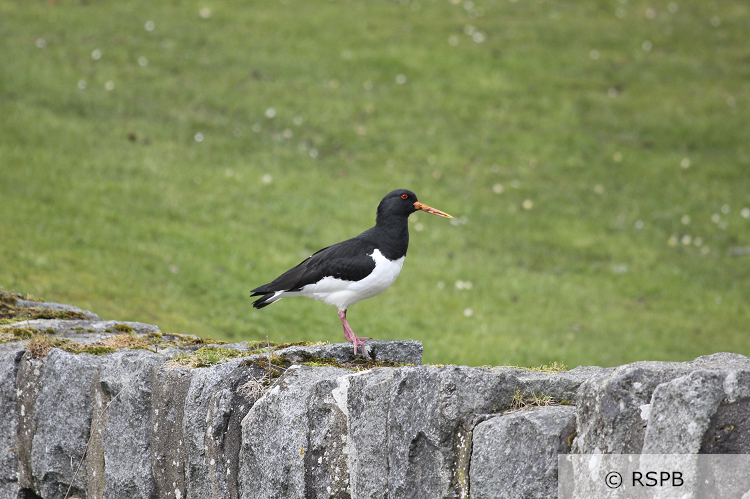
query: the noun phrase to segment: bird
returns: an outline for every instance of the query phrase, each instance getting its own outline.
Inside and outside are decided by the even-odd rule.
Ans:
[[[253,308],[260,309],[287,297],[302,296],[321,301],[338,308],[338,315],[343,327],[345,339],[353,345],[355,358],[360,346],[362,357],[366,356],[364,342],[371,338],[355,336],[346,318],[347,309],[358,302],[382,293],[394,283],[402,268],[409,244],[408,217],[413,213],[420,211],[447,218],[454,218],[448,214],[419,202],[415,193],[406,189],[396,189],[386,195],[380,202],[377,208],[375,226],[352,238],[321,249],[297,265],[270,282],[251,290],[251,297],[261,296],[253,302]]]

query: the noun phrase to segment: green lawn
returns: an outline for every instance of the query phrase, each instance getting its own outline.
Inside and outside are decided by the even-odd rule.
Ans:
[[[454,215],[453,222],[421,213],[411,217],[411,248],[400,277],[390,290],[349,310],[350,323],[359,336],[423,340],[427,363],[540,365],[546,363],[614,365],[642,359],[683,360],[723,350],[750,355],[750,5],[744,1],[534,0],[316,1],[0,1],[0,287],[90,309],[107,318],[155,323],[165,331],[203,335],[228,340],[344,340],[335,309],[313,300],[288,299],[260,311],[252,309],[249,293],[320,248],[353,236],[373,225],[378,200],[393,188],[412,188],[423,202]]]

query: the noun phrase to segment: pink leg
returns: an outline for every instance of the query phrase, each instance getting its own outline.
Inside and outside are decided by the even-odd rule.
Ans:
[[[340,319],[343,325],[345,339],[349,342],[353,343],[354,347],[354,354],[356,358],[358,345],[362,346],[361,347],[362,355],[364,358],[365,354],[363,341],[371,339],[366,337],[359,338],[354,334],[346,319],[346,310],[339,310],[338,313]]]

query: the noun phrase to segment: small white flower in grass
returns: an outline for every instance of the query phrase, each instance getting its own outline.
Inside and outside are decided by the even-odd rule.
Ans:
[[[477,28],[475,26],[471,25],[465,25],[463,29],[464,33],[468,36],[472,36],[473,34],[477,32]]]
[[[624,274],[628,272],[629,268],[627,264],[613,264],[611,268],[614,273],[619,274]]]
[[[252,125],[251,129],[252,131],[257,133],[261,131],[262,127],[260,123],[256,123]]]
[[[691,221],[691,219],[689,215],[683,215],[681,218],[681,223],[684,225],[689,225]]]
[[[273,119],[276,115],[277,114],[275,108],[271,107],[268,107],[265,112],[265,116],[270,119]]]
[[[471,281],[467,281],[458,280],[455,284],[456,288],[460,290],[469,290],[473,287],[473,283]]]
[[[725,214],[728,214],[730,211],[730,207],[728,204],[724,204],[721,208],[721,212]]]
[[[515,179],[511,181],[510,184],[512,188],[517,189],[520,187],[520,181]]]
[[[111,91],[114,90],[115,86],[114,82],[111,80],[110,80],[106,82],[104,86],[107,91]]]
[[[199,143],[203,142],[204,140],[204,135],[200,132],[199,132],[194,135],[194,140]]]
[[[710,20],[710,24],[714,27],[719,27],[721,24],[721,19],[717,16],[713,16]]]
[[[674,14],[674,13],[678,12],[679,8],[677,3],[675,2],[670,2],[667,7],[667,9],[670,13]]]
[[[437,284],[437,288],[440,290],[444,290],[445,288],[445,282],[443,281],[438,281]]]
[[[46,40],[43,38],[37,38],[35,42],[36,47],[42,49],[46,47]]]
[[[707,246],[703,246],[701,249],[701,254],[706,255],[708,255],[710,252],[710,248]]]
[[[146,67],[148,64],[148,60],[145,56],[141,56],[140,58],[139,56],[137,63],[138,61],[139,66],[144,67]]]
[[[614,87],[610,87],[607,92],[607,95],[611,98],[616,98],[619,94],[618,90]]]
[[[87,84],[85,80],[79,80],[77,84],[77,88],[80,90],[85,90],[87,86]]]
[[[264,174],[261,179],[262,183],[266,184],[270,184],[272,181],[272,176],[269,174]]]
[[[750,208],[746,207],[740,211],[741,216],[744,218],[750,218]]]
[[[691,163],[690,159],[686,157],[681,160],[680,165],[681,168],[686,169],[690,167]]]
[[[641,220],[637,220],[634,225],[635,229],[638,230],[642,230],[644,227],[644,222]]]
[[[400,85],[404,85],[407,81],[407,79],[406,75],[402,74],[398,74],[395,78],[395,82]]]
[[[472,39],[476,44],[482,43],[486,40],[486,36],[483,32],[479,31],[472,35]]]
[[[714,213],[711,217],[711,221],[716,224],[718,224],[721,220],[721,218],[719,214],[718,213]]]
[[[651,51],[653,47],[653,43],[649,40],[644,40],[642,44],[642,49],[647,52]]]
[[[200,9],[199,14],[201,18],[206,19],[210,18],[212,14],[211,9],[208,7],[204,7]]]
[[[701,247],[703,244],[703,240],[701,237],[697,237],[693,239],[693,244],[697,247]]]
[[[168,269],[170,273],[177,274],[179,271],[179,269],[177,265],[169,265]]]
[[[363,82],[363,87],[365,91],[369,91],[373,90],[374,86],[374,83],[370,80],[366,80],[368,81]]]
[[[593,189],[596,194],[601,195],[604,193],[604,186],[600,184],[596,184]]]
[[[436,170],[434,171],[433,171],[432,175],[434,179],[438,180],[442,178],[442,172],[438,171],[440,170]]]
[[[613,154],[613,161],[617,162],[618,163],[622,161],[623,159],[623,155],[622,153],[618,151]]]
[[[448,38],[448,44],[453,47],[456,47],[459,43],[460,40],[458,36],[456,35],[450,35]]]
[[[678,243],[679,241],[677,236],[675,235],[671,235],[667,242],[667,244],[671,247],[675,247]]]
[[[315,148],[311,148],[308,152],[309,156],[314,159],[319,157],[319,151]]]
[[[291,139],[293,136],[293,131],[290,129],[288,128],[283,131],[282,136],[286,139]]]
[[[154,21],[151,20],[147,20],[144,26],[145,30],[150,32],[154,30],[155,29],[155,25]]]
[[[655,19],[657,15],[656,10],[653,8],[650,7],[646,9],[645,13],[645,17],[648,19]]]
[[[464,308],[463,315],[466,317],[471,317],[473,314],[474,313],[472,309],[470,308],[466,308],[465,310]]]
[[[692,241],[692,237],[690,235],[686,234],[685,236],[684,234],[680,240],[680,242],[684,245],[690,245]]]
[[[225,175],[228,177],[233,177],[234,175],[234,170],[230,168],[227,168],[225,171]]]
[[[414,229],[419,232],[423,231],[424,230],[424,226],[423,224],[418,222],[414,225]]]
[[[589,52],[589,55],[590,59],[594,60],[598,60],[600,57],[600,55],[599,51],[595,49],[591,49]]]
[[[302,125],[303,121],[303,118],[300,116],[295,116],[292,121],[294,125],[298,126]]]
[[[492,190],[495,194],[501,194],[504,192],[504,188],[502,184],[498,183],[497,183],[493,185]]]
[[[529,199],[527,199],[522,202],[522,207],[526,210],[531,210],[533,207],[533,201]]]
[[[93,60],[97,60],[101,59],[102,55],[102,51],[99,49],[94,49],[91,54],[91,56]]]

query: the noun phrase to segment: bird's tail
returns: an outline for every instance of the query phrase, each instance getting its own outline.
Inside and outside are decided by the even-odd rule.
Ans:
[[[273,303],[281,299],[283,291],[276,291],[274,292],[256,292],[250,296],[260,296],[262,297],[253,302],[253,308],[260,309]]]

